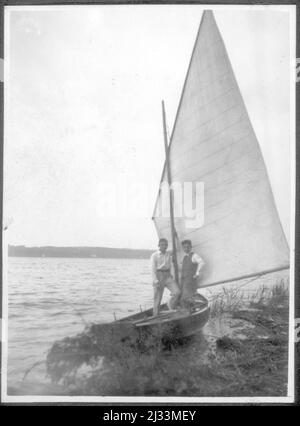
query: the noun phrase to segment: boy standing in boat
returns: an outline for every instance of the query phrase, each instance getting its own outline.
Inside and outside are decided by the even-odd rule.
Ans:
[[[182,260],[181,267],[181,300],[184,305],[192,299],[197,293],[197,281],[200,275],[200,271],[204,265],[204,262],[200,256],[196,253],[192,251],[192,244],[191,240],[183,240],[182,243],[182,247],[185,254]]]
[[[159,309],[165,286],[167,287],[171,294],[170,298],[168,302],[168,306],[171,310],[175,308],[179,299],[180,294],[180,290],[174,280],[171,274],[172,260],[172,254],[167,251],[168,246],[168,242],[165,238],[161,238],[158,244],[159,250],[152,254],[150,260],[151,272],[153,283],[154,293],[153,316],[157,316],[159,313]]]

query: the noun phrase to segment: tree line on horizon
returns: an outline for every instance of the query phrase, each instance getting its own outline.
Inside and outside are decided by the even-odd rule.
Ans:
[[[80,258],[141,258],[145,259],[149,257],[153,251],[146,249],[113,248],[105,247],[59,247],[53,246],[31,247],[27,247],[23,245],[16,246],[12,245],[8,245],[8,257],[57,257]]]

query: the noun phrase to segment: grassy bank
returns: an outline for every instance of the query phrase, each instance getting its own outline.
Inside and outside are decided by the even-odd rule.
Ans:
[[[55,343],[47,358],[48,373],[52,380],[63,385],[68,395],[124,395],[175,396],[285,396],[287,391],[288,344],[288,287],[282,282],[269,290],[262,288],[254,295],[247,297],[237,292],[230,293],[225,291],[213,300],[211,306],[211,322],[215,321],[224,322],[230,318],[232,328],[239,327],[239,337],[231,333],[220,335],[210,335],[210,327],[193,338],[167,349],[155,341],[148,350],[137,350],[133,343],[134,335],[120,343],[120,338],[124,330],[112,329],[108,326],[91,326],[80,335]]]

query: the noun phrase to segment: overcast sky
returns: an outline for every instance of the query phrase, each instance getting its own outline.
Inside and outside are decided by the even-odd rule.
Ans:
[[[164,152],[161,117],[161,98],[166,102],[168,125],[171,131],[191,53],[203,10],[202,6],[127,6],[77,6],[42,8],[8,8],[5,21],[6,30],[5,49],[5,114],[4,215],[14,219],[9,229],[9,243],[14,244],[37,245],[82,245],[141,248],[156,247],[156,233],[151,218],[164,160]],[[256,11],[243,8],[215,9],[215,17],[227,48],[232,65],[265,159],[280,216],[285,232],[289,234],[290,180],[290,56],[290,14],[269,6]],[[104,194],[116,188],[129,204],[128,209],[118,206],[116,217],[104,212]],[[143,184],[147,198],[140,205],[135,191],[143,191],[142,187],[134,188],[135,183]]]

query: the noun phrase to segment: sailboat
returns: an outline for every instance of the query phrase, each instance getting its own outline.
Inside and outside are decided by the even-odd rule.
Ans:
[[[175,277],[178,282],[178,260],[181,255],[180,240],[191,239],[194,248],[204,260],[205,264],[198,286],[202,288],[260,276],[289,268],[289,250],[279,217],[261,150],[253,129],[220,33],[212,11],[208,10],[203,13],[190,61],[169,143],[167,142],[165,113],[163,104],[163,118],[166,153],[166,159],[162,174],[160,187],[155,205],[153,218],[159,238],[166,238],[171,241],[174,258]],[[208,320],[209,308],[207,300],[202,296],[193,312],[168,312],[166,306],[162,306],[162,314],[157,318],[152,317],[152,309],[120,320],[131,322],[137,327],[148,329],[165,326],[183,335],[193,334],[203,327]],[[200,224],[189,215],[185,214],[184,204],[197,196],[197,182],[200,182],[204,191],[204,205],[200,205],[201,212],[194,211],[195,217],[203,215],[204,219]],[[174,183],[184,186],[187,181],[193,185],[190,193],[180,198],[174,195]],[[170,215],[163,214],[163,205],[170,206]],[[169,183],[169,191],[162,191],[163,183]]]

